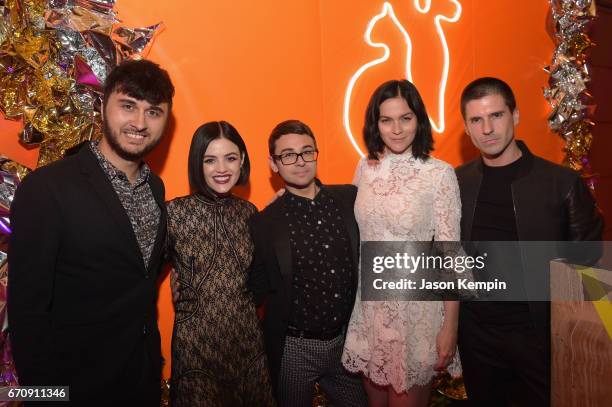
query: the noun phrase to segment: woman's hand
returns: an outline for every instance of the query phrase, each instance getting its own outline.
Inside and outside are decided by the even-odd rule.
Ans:
[[[448,324],[444,323],[436,339],[436,345],[438,356],[438,360],[434,368],[438,371],[443,371],[452,361],[456,351],[457,335],[457,329],[456,324]]]
[[[282,188],[277,191],[266,205],[267,206],[271,204],[284,195],[285,191],[286,191],[285,188]]]

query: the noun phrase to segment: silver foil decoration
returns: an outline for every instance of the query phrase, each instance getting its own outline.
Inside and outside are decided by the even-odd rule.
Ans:
[[[550,74],[548,87],[544,89],[544,96],[549,103],[552,110],[548,118],[549,128],[563,138],[566,144],[564,149],[566,153],[565,164],[576,170],[581,171],[584,177],[588,179],[589,185],[594,189],[594,180],[591,172],[588,156],[592,140],[591,129],[593,125],[590,119],[595,109],[595,105],[587,87],[591,78],[587,60],[588,49],[594,45],[588,35],[589,28],[596,15],[595,0],[550,0],[554,37],[556,47],[553,53],[551,65],[544,69]]]

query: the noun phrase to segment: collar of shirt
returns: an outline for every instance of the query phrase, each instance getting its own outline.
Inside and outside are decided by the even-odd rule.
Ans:
[[[104,172],[111,182],[114,178],[119,178],[129,182],[126,174],[122,171],[118,169],[109,161],[108,161],[100,151],[98,147],[99,142],[95,141],[90,141],[90,148],[98,160]],[[150,173],[150,168],[145,162],[141,162],[139,175],[136,181],[133,185],[134,188],[139,186],[147,181]]]
[[[283,196],[285,205],[288,208],[295,208],[302,205],[299,204],[319,204],[322,200],[326,198],[326,194],[322,186],[321,182],[317,179],[314,180],[319,189],[318,193],[315,195],[314,199],[303,197],[292,193],[287,190]]]

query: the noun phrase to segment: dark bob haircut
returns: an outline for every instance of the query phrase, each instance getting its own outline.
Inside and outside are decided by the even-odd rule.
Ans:
[[[306,135],[312,138],[316,148],[316,140],[314,135],[312,131],[309,126],[302,122],[298,120],[287,120],[278,124],[272,131],[268,139],[269,154],[272,156],[274,155],[275,145],[278,139],[282,136],[288,134],[295,134]]]
[[[369,159],[378,160],[384,150],[385,146],[380,134],[378,123],[380,116],[380,105],[388,99],[398,97],[403,98],[414,113],[417,120],[417,128],[415,138],[412,144],[412,153],[415,158],[427,159],[430,153],[433,149],[433,140],[431,126],[425,106],[419,93],[415,86],[410,82],[406,80],[391,80],[380,85],[375,91],[370,99],[366,111],[363,131],[363,135],[367,150]]]
[[[235,144],[238,148],[241,156],[244,157],[237,185],[243,185],[248,182],[250,173],[250,162],[246,146],[242,138],[236,129],[230,123],[223,121],[215,121],[203,124],[197,129],[193,135],[189,152],[188,165],[188,175],[190,184],[192,188],[210,199],[217,199],[217,194],[208,185],[205,180],[203,173],[203,161],[205,153],[210,143],[214,140],[224,138]]]
[[[463,91],[461,97],[461,112],[465,121],[465,108],[468,102],[482,98],[491,95],[501,95],[510,111],[513,113],[516,107],[516,101],[512,90],[507,83],[497,78],[489,77],[483,77],[470,82]]]
[[[120,92],[138,100],[144,100],[153,105],[157,105],[166,102],[172,107],[172,99],[174,95],[174,87],[167,72],[151,61],[145,60],[126,60],[119,64],[110,72],[105,81],[103,101],[105,106],[112,92]]]

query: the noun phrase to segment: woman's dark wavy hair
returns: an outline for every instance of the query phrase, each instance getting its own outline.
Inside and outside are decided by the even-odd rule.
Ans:
[[[391,80],[380,85],[373,94],[368,104],[365,115],[365,122],[363,130],[363,135],[367,150],[369,159],[378,160],[383,151],[385,146],[379,132],[378,123],[380,116],[380,106],[385,100],[396,97],[402,97],[406,102],[415,115],[417,120],[417,129],[415,138],[412,144],[412,153],[415,158],[428,159],[430,151],[433,151],[433,140],[431,127],[428,115],[422,99],[416,87],[410,82],[406,80]]]
[[[225,121],[215,121],[202,124],[193,135],[189,152],[188,165],[188,176],[191,187],[206,197],[215,200],[218,196],[214,191],[206,182],[203,173],[203,165],[204,155],[209,145],[212,141],[220,138],[224,138],[232,142],[238,147],[241,157],[244,157],[239,177],[236,185],[243,185],[247,183],[249,179],[250,169],[250,161],[246,146],[242,138],[238,132],[232,125]]]

